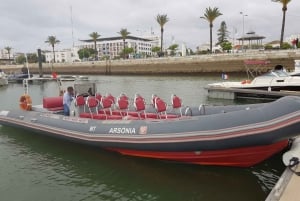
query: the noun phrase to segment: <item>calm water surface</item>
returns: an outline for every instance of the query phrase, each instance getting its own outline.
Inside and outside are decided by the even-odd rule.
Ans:
[[[259,201],[265,199],[284,169],[281,160],[281,154],[277,155],[257,166],[249,168],[232,168],[181,164],[157,160],[129,157],[77,144],[61,141],[19,129],[0,126],[0,201],[31,201],[35,200],[52,201],[92,201],[96,200],[121,201],[150,200],[195,201],[199,200],[208,201]],[[168,101],[172,93],[181,96],[185,105],[198,105],[202,103],[213,104],[237,104],[232,101],[207,99],[207,93],[204,88],[205,84],[221,80],[218,76],[205,77],[127,76],[91,76],[90,79],[97,80],[97,90],[104,94],[109,92],[116,96],[122,92],[126,92],[131,98],[137,92],[144,96],[146,100],[150,100],[151,94],[155,93]],[[23,91],[22,84],[10,84],[9,86],[0,88],[0,94],[1,100],[0,109],[17,108],[19,98]],[[43,96],[54,96],[58,94],[56,82],[46,82],[48,83],[31,85],[29,93],[33,100],[33,104],[39,104]]]

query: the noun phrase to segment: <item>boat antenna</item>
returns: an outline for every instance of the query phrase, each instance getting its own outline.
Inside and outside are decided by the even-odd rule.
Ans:
[[[25,94],[28,94],[29,89],[28,88],[28,79],[30,79],[30,74],[29,70],[28,61],[27,55],[28,54],[24,53],[25,59],[25,63],[27,70],[27,79],[26,77],[23,81],[23,86]]]
[[[72,6],[71,4],[70,9],[71,20],[72,32],[72,44],[73,46],[72,47],[74,48],[74,38],[73,25],[73,21],[72,10]]]
[[[27,69],[27,73],[29,77],[29,72],[28,59],[26,52],[24,55],[25,55],[25,64]]]

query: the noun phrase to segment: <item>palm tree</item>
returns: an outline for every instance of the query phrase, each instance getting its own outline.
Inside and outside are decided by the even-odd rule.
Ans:
[[[47,42],[46,40],[45,43],[49,43],[50,46],[51,44],[53,53],[54,62],[55,64],[55,53],[54,48],[55,44],[57,44],[61,42],[55,38],[57,37],[53,36],[48,36]]]
[[[204,15],[205,16],[199,17],[206,20],[209,22],[210,32],[210,53],[212,53],[212,35],[213,21],[218,17],[223,14],[221,13],[220,13],[219,9],[215,7],[214,8],[208,7],[210,8],[206,8]]]
[[[163,38],[164,26],[169,20],[169,19],[166,14],[161,14],[163,15],[158,14],[156,17],[156,21],[157,21],[161,28],[161,45],[160,50],[162,54],[163,51]]]
[[[89,35],[92,39],[94,43],[95,57],[94,57],[96,61],[98,59],[97,44],[97,40],[98,40],[100,36],[97,32],[93,32],[90,34]]]
[[[130,34],[132,33],[128,32],[126,28],[123,28],[119,31],[121,32],[118,32],[121,36],[123,40],[123,52],[124,56],[123,54],[124,60],[126,58],[125,51],[125,41],[126,39],[129,35]]]
[[[274,2],[279,2],[283,5],[282,10],[283,14],[282,23],[281,33],[280,42],[280,48],[282,48],[284,34],[285,24],[286,13],[287,9],[287,4],[292,0],[271,0]]]
[[[11,50],[12,48],[8,46],[7,46],[3,49],[7,50],[9,58],[9,62],[10,60],[10,56]]]

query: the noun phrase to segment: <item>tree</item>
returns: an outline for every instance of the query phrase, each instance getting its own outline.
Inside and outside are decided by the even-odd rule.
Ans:
[[[126,39],[129,35],[130,34],[132,33],[128,32],[126,28],[123,28],[119,31],[121,32],[118,32],[121,36],[123,40],[123,58],[125,59],[126,58],[125,47],[125,41]]]
[[[291,49],[292,48],[291,44],[287,43],[288,42],[283,42],[281,48],[284,49]]]
[[[55,63],[55,53],[54,48],[56,44],[60,43],[59,39],[58,41],[55,36],[48,36],[48,39],[44,42],[46,43],[50,43],[48,44],[52,46],[52,48],[54,61]]]
[[[158,55],[159,50],[160,52],[160,47],[156,46],[157,47],[152,47],[151,51],[154,53],[156,53]]]
[[[285,27],[285,21],[287,8],[287,4],[292,0],[272,0],[273,2],[277,2],[281,3],[283,7],[282,8],[283,15],[282,22],[281,34],[280,39],[280,48],[282,48],[283,44],[284,31]]]
[[[95,54],[95,50],[91,48],[84,48],[79,50],[78,49],[78,54],[80,59],[87,58],[88,58]]]
[[[170,48],[167,49],[171,50],[171,56],[174,56],[175,54],[176,49],[177,51],[178,45],[179,44],[174,44],[168,47]]]
[[[37,63],[38,61],[37,54],[33,53],[29,53],[28,55],[27,53],[27,57],[28,63]]]
[[[126,56],[134,52],[134,48],[130,47],[132,48],[125,47],[125,49],[123,49],[123,50],[120,54],[121,57],[126,58]]]
[[[229,41],[225,41],[221,43],[220,46],[221,46],[223,51],[227,51],[232,49],[232,43],[228,42]]]
[[[8,52],[9,59],[10,61],[10,56],[11,50],[12,48],[8,46],[7,45],[4,49]]]
[[[19,64],[24,64],[26,61],[26,59],[24,55],[23,54],[19,55],[16,59],[16,63]]]
[[[212,35],[213,21],[218,17],[223,14],[221,13],[220,13],[218,8],[214,7],[215,8],[208,7],[210,8],[206,8],[204,15],[204,16],[199,17],[203,19],[204,19],[209,22],[210,32],[210,53],[212,53]]]
[[[227,26],[225,22],[226,21],[222,21],[219,29],[218,30],[218,34],[216,35],[220,36],[218,38],[218,42],[215,44],[218,45],[224,43],[222,42],[226,42],[228,41],[229,31],[227,30]]]
[[[98,40],[100,36],[97,32],[93,32],[90,34],[89,35],[92,39],[94,43],[94,48],[95,52],[94,59],[97,60],[98,59],[97,44],[97,40]]]
[[[169,20],[169,19],[166,14],[161,14],[163,15],[158,14],[156,17],[156,20],[160,26],[161,30],[161,49],[160,47],[161,54],[163,51],[163,38],[164,26]]]

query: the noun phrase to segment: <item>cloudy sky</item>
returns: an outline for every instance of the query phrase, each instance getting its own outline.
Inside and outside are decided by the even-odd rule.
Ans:
[[[74,40],[75,45],[79,43],[79,39],[89,39],[89,34],[93,32],[97,32],[103,37],[118,36],[117,32],[122,28],[126,28],[134,36],[150,35],[151,31],[158,35],[160,34],[160,28],[155,19],[157,14],[167,14],[170,20],[165,26],[165,30],[164,34],[167,47],[174,41],[178,44],[185,43],[187,47],[194,49],[198,45],[209,42],[209,27],[208,22],[200,18],[204,14],[206,7],[218,7],[220,11],[223,15],[214,20],[213,39],[217,40],[216,32],[222,21],[226,22],[230,36],[236,38],[242,35],[243,25],[243,17],[239,12],[245,13],[244,22],[244,31],[254,30],[258,35],[266,36],[265,43],[274,40],[279,40],[282,20],[282,4],[273,2],[269,0],[189,0],[182,1],[166,0],[110,0],[108,1],[100,0],[0,0],[0,49],[9,46],[13,48],[15,52],[35,52],[37,48],[46,49],[52,49],[45,42],[48,36],[53,35],[62,42],[55,48],[60,49],[71,47]],[[291,35],[300,33],[300,4],[299,0],[292,0],[288,5],[285,33],[286,37]]]

